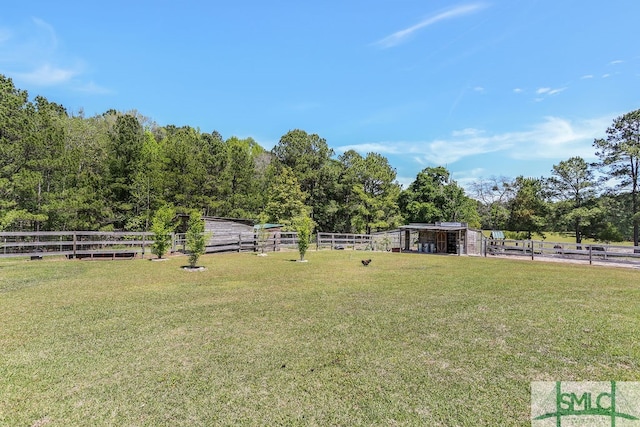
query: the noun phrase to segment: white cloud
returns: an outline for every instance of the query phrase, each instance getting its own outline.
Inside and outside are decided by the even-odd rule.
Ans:
[[[594,139],[600,136],[611,122],[614,115],[599,118],[575,121],[556,117],[546,117],[544,121],[535,125],[529,130],[510,133],[509,138],[512,144],[508,151],[510,157],[523,160],[532,159],[564,159],[574,156],[580,156],[587,159],[595,157],[592,145]]]
[[[15,80],[18,85],[55,86],[64,86],[70,90],[95,94],[104,94],[110,91],[105,88],[101,87],[92,81],[86,81],[83,77],[86,68],[83,61],[72,54],[63,49],[54,27],[40,18],[34,17],[23,26],[17,26],[13,29],[5,28],[0,28],[0,71]]]
[[[485,7],[483,4],[477,3],[454,7],[425,19],[417,24],[402,30],[398,31],[375,42],[374,45],[384,49],[394,47],[402,43],[419,30],[439,22],[479,11]]]
[[[475,86],[473,90],[480,93],[484,93],[485,92],[485,88],[481,86]]]
[[[609,63],[609,65],[616,65],[624,63],[624,61],[622,60],[614,60]]]
[[[542,87],[538,89],[537,88],[536,94],[540,95],[542,95],[534,99],[537,102],[543,101],[545,96],[552,96],[562,92],[566,90],[567,88],[568,87],[554,88],[546,87]]]
[[[79,73],[75,70],[58,68],[49,64],[44,64],[33,71],[22,73],[14,73],[16,78],[27,83],[36,85],[47,86],[62,84],[68,82]]]
[[[523,89],[519,88],[515,88],[514,90],[513,88],[513,92],[519,94],[519,93],[523,93],[524,91]]]
[[[586,159],[594,159],[594,153],[592,145],[594,139],[601,136],[616,115],[612,115],[590,119],[573,121],[557,117],[546,117],[543,121],[523,130],[508,132],[496,133],[470,128],[452,132],[450,138],[422,141],[390,141],[349,145],[336,148],[338,152],[352,149],[362,153],[375,152],[385,155],[408,155],[421,165],[445,165],[454,163],[462,159],[489,153],[501,152],[504,156],[521,160],[546,159],[564,159],[574,156],[580,156]]]
[[[605,74],[604,75],[603,73],[602,78],[607,78],[611,76],[611,74],[607,73]]]
[[[586,75],[585,75],[580,78],[582,79],[590,79],[594,78],[594,75],[590,74]]]
[[[554,95],[559,93],[562,92],[568,88],[564,87],[563,88],[559,88],[550,90],[548,93],[548,95]]]

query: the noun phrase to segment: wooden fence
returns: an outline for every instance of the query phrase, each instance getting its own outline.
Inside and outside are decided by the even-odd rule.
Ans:
[[[152,233],[144,232],[107,232],[85,231],[57,231],[53,232],[0,232],[0,257],[30,257],[37,259],[47,256],[65,256],[69,258],[115,259],[151,256],[151,247],[154,242]],[[272,234],[264,241],[260,241],[258,235],[250,232],[228,233],[217,232],[208,236],[205,253],[238,252],[278,251],[284,248],[293,249],[297,248],[297,232],[279,232]],[[390,250],[399,238],[397,232],[370,234],[317,233],[312,240],[318,249],[323,248],[339,249],[344,248],[367,250]],[[170,252],[179,252],[186,253],[186,233],[174,233]]]
[[[316,240],[317,249],[327,248],[331,249],[374,250],[389,251],[393,248],[400,248],[400,234],[398,230],[392,230],[385,232],[381,232],[370,234],[331,233],[317,233]]]
[[[56,231],[54,232],[0,232],[0,257],[6,257],[27,256],[33,259],[38,259],[44,256],[55,255],[61,255],[70,258],[133,258],[137,256],[143,257],[150,252],[150,247],[153,243],[153,233],[137,232],[124,232]]]
[[[485,239],[484,255],[516,256],[527,257],[533,259],[539,257],[554,258],[585,261],[591,263],[596,262],[629,263],[640,263],[640,246],[629,246],[598,244],[583,244],[552,242],[532,240],[513,240],[501,239],[497,240]]]

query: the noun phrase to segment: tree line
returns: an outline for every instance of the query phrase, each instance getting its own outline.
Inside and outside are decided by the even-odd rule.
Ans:
[[[82,112],[70,115],[64,107],[38,95],[32,100],[26,91],[16,88],[10,78],[0,75],[0,229],[13,231],[42,230],[149,230],[154,214],[167,205],[182,213],[196,210],[207,216],[249,218],[291,226],[301,215],[310,217],[319,231],[362,233],[391,229],[408,222],[463,221],[474,227],[505,229],[528,233],[556,230],[612,240],[632,235],[637,238],[637,177],[630,173],[629,158],[636,161],[638,111],[618,119],[629,128],[609,129],[607,138],[593,142],[602,164],[591,165],[575,157],[553,167],[552,178],[484,178],[470,185],[470,197],[443,166],[425,168],[405,190],[397,182],[395,170],[384,156],[376,153],[360,154],[352,150],[336,155],[321,136],[298,129],[288,131],[270,151],[251,138],[223,137],[215,130],[209,133],[190,126],[159,125],[135,111],[123,112],[112,110],[87,118]],[[601,185],[605,178],[615,179],[616,185],[605,191]]]

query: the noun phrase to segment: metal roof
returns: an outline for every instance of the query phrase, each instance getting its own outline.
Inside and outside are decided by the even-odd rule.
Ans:
[[[453,231],[464,230],[468,229],[468,225],[465,223],[442,222],[433,224],[425,223],[411,223],[407,225],[402,226],[398,227],[403,230],[436,230]]]
[[[260,229],[262,228],[267,229],[280,228],[284,226],[282,224],[278,224],[266,223],[264,224],[258,224],[254,225],[254,229]]]

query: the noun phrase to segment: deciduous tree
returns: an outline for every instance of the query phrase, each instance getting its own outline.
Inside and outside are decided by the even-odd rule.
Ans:
[[[418,173],[415,181],[400,195],[399,202],[402,213],[409,222],[422,222],[431,223],[439,221],[460,222],[466,222],[473,227],[479,226],[479,216],[477,212],[477,203],[466,195],[463,189],[457,185],[456,181],[450,179],[450,173],[445,167],[429,167]]]
[[[543,187],[541,179],[531,178],[526,178],[520,175],[514,182],[515,196],[509,203],[510,213],[509,228],[514,231],[521,231],[526,232],[528,239],[531,239],[532,233],[542,233],[546,224],[546,217],[548,212],[548,208],[543,198]]]

